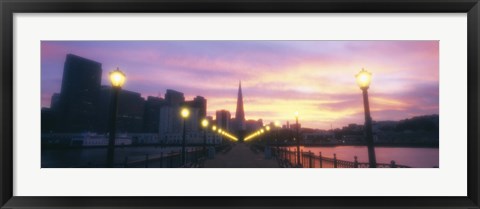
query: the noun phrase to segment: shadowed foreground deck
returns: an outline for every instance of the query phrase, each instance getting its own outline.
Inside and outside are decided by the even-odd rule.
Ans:
[[[206,168],[278,168],[279,166],[277,162],[274,158],[270,159],[264,159],[263,152],[256,153],[252,151],[248,145],[244,143],[236,143],[232,149],[228,152],[224,154],[220,153],[216,155],[214,159],[206,160],[204,166]]]

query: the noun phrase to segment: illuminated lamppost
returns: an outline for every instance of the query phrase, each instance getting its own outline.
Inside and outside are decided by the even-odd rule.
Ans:
[[[265,140],[263,135],[264,131],[264,128],[261,128],[260,131],[261,136],[260,137],[260,143],[264,142]]]
[[[299,126],[298,119],[299,113],[297,112],[295,112],[296,126],[296,137],[297,141],[296,139],[297,149],[297,165],[300,165],[300,143],[299,130]]]
[[[185,164],[186,164],[186,155],[185,151],[186,147],[186,120],[189,116],[190,112],[187,108],[182,108],[181,111],[181,116],[183,119],[183,129],[182,146],[182,163]]]
[[[278,136],[279,138],[278,134],[280,126],[280,122],[279,121],[275,121],[274,126],[275,124],[275,141],[277,152],[279,148]]]
[[[203,119],[201,123],[202,126],[204,130],[203,146],[203,152],[205,156],[206,153],[206,140],[207,136],[206,135],[208,128],[209,123],[207,119]]]
[[[224,144],[223,137],[222,135],[223,131],[221,128],[218,128],[218,134],[220,135],[220,139],[222,142],[222,144]]]
[[[270,131],[270,127],[268,124],[266,127],[265,125],[266,135],[265,140],[267,145],[270,145],[271,138],[271,134],[269,133]]]
[[[368,150],[369,160],[369,167],[372,168],[376,168],[376,161],[374,145],[372,133],[372,120],[370,115],[370,111],[368,97],[368,91],[367,91],[371,82],[372,74],[363,69],[356,75],[356,79],[357,83],[362,91],[363,95],[364,106],[365,120],[365,132]]]
[[[214,124],[212,127],[213,134],[214,132],[215,133],[217,129],[217,128]],[[213,135],[214,139],[213,140],[214,147],[216,143],[216,138],[215,134],[214,134]]]
[[[113,167],[114,161],[115,138],[116,136],[116,127],[117,107],[119,91],[125,82],[126,78],[125,74],[118,69],[118,66],[117,69],[111,72],[110,71],[109,77],[112,87],[113,91],[110,108],[111,108],[109,126],[109,139],[107,153],[107,167]]]

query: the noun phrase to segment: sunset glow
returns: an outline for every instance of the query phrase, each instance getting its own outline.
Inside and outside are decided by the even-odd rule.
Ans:
[[[185,93],[185,99],[190,100],[198,95],[207,98],[207,116],[215,116],[215,111],[223,109],[228,110],[235,116],[238,82],[241,80],[246,120],[254,120],[263,119],[264,124],[277,121],[281,124],[295,123],[295,114],[298,110],[300,127],[325,129],[340,128],[350,123],[364,123],[362,94],[357,83],[369,84],[370,107],[373,120],[399,120],[414,116],[439,113],[439,41],[42,41],[41,50],[42,107],[48,107],[53,93],[60,92],[64,62],[67,52],[102,63],[103,72],[101,85],[110,85],[109,72],[119,67],[129,80],[121,88],[141,93],[143,97],[152,96],[164,97],[166,89],[172,89]],[[359,80],[355,77],[363,68],[371,73],[371,78],[362,75]],[[226,131],[223,135],[233,140],[238,139]],[[247,140],[259,135],[255,133],[245,138]]]

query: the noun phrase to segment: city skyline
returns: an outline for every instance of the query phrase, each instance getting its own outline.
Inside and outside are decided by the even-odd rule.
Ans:
[[[302,127],[326,129],[340,127],[350,123],[364,123],[361,92],[355,82],[354,75],[363,67],[374,74],[370,92],[373,120],[399,120],[418,115],[438,114],[438,41],[432,41],[42,41],[42,107],[48,107],[52,94],[60,91],[63,67],[66,53],[72,53],[102,63],[102,85],[109,85],[107,74],[118,66],[128,76],[124,89],[141,93],[142,97],[163,95],[167,89],[173,89],[184,93],[188,100],[200,95],[207,99],[207,115],[214,116],[217,110],[228,109],[233,115],[237,101],[238,81],[242,80],[242,86],[246,119],[263,119],[265,123],[278,120],[284,123],[294,120],[293,113],[299,110]]]

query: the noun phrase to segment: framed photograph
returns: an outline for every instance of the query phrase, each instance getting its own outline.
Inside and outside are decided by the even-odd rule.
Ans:
[[[208,0],[164,1],[5,1],[0,3],[2,13],[1,58],[0,200],[2,208],[211,208],[308,208],[479,208],[478,106],[479,80],[479,0],[388,1],[212,1]]]

